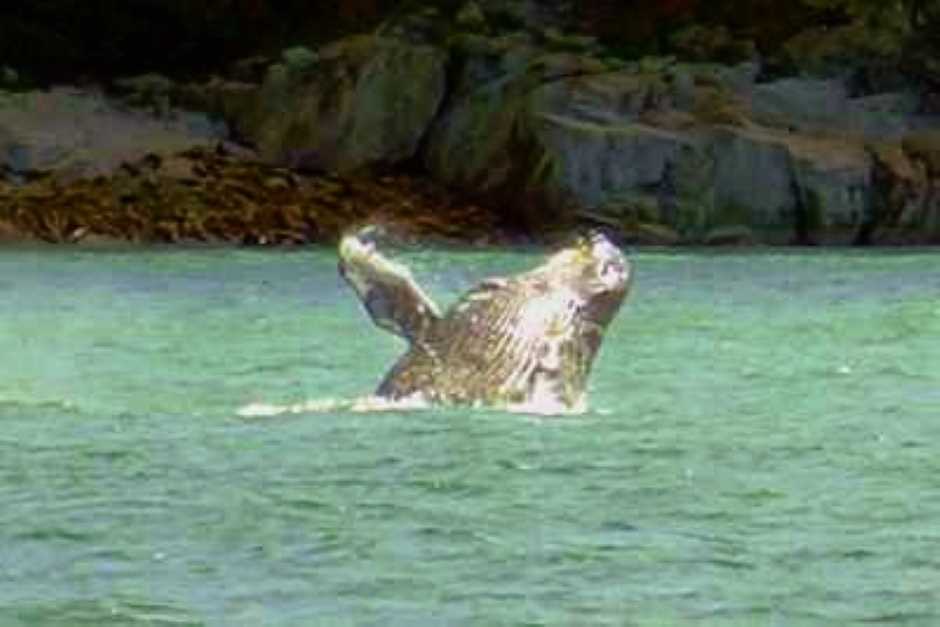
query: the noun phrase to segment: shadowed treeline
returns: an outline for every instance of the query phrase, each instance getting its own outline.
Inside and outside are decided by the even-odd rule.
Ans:
[[[177,76],[207,73],[236,59],[296,44],[315,45],[349,33],[368,30],[398,11],[416,11],[426,6],[453,13],[466,3],[459,0],[35,0],[20,3],[0,19],[0,65],[9,66],[33,83],[68,82],[155,71]],[[557,0],[477,0],[491,16],[502,12],[509,21],[534,12],[551,11],[564,17],[559,27],[595,36],[611,50],[625,55],[662,54],[728,62],[758,54],[785,73],[796,67],[850,62],[862,66],[862,82],[875,81],[898,70],[933,84],[940,83],[940,0],[753,0],[745,3],[732,0],[598,0],[574,3]]]
[[[281,42],[293,40],[322,40],[369,27],[400,3],[393,0],[108,0],[32,0],[20,3],[14,11],[0,19],[0,61],[37,81],[73,81],[84,76],[93,78],[139,72],[160,71],[172,74],[201,73],[237,58],[278,46]]]

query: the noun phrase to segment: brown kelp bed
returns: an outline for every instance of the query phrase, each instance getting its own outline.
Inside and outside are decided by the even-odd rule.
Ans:
[[[25,184],[0,183],[0,240],[40,240],[55,243],[121,241],[148,243],[226,243],[256,245],[286,245],[334,241],[345,230],[367,222],[384,223],[416,236],[475,243],[489,243],[506,239],[495,212],[455,196],[423,179],[404,175],[356,177],[329,174],[305,175],[218,148],[197,148],[171,156],[149,155],[137,162],[126,164],[107,176],[67,180],[55,175],[36,174]]]

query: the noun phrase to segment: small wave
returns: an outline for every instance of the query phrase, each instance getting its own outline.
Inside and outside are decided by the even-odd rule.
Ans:
[[[62,540],[80,543],[86,543],[96,539],[96,535],[90,532],[86,532],[68,528],[56,526],[46,526],[33,528],[16,533],[12,536],[15,540],[22,541],[39,541]]]
[[[68,399],[24,399],[7,397],[0,395],[0,411],[8,410],[13,411],[31,410],[29,411],[42,410],[47,411],[51,410],[75,413],[80,411],[78,404]]]
[[[8,611],[12,608],[13,624],[54,624],[85,625],[143,624],[196,626],[204,623],[185,609],[166,604],[154,603],[147,600],[119,599],[96,600],[88,599],[77,599],[58,602],[50,602],[34,605],[23,605],[0,609],[0,621],[9,616]]]

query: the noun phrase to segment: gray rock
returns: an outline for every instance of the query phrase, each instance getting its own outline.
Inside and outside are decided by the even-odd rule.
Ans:
[[[696,83],[711,84],[726,90],[730,94],[746,102],[750,102],[760,69],[759,63],[747,62],[730,66],[712,63],[679,63],[668,70],[678,97],[688,104],[684,105],[680,104],[680,108],[691,108],[691,94]]]
[[[871,160],[860,143],[851,141],[802,139],[789,142],[789,148],[792,159],[794,180],[799,202],[798,229],[805,229],[806,236],[813,242],[827,244],[850,244],[856,239],[859,229],[869,216]]]
[[[761,69],[760,64],[753,61],[749,61],[730,66],[717,66],[715,72],[721,82],[729,89],[738,96],[750,99]]]
[[[552,184],[567,196],[589,206],[601,204],[611,196],[633,189],[657,189],[663,180],[668,163],[677,161],[682,146],[691,144],[693,140],[678,134],[640,124],[597,124],[566,116],[542,114],[536,136],[541,146],[550,154],[554,164]]]
[[[850,99],[848,103],[848,115],[844,122],[845,130],[858,133],[870,139],[891,140],[898,140],[908,133],[937,126],[939,120],[934,116],[920,115],[920,96],[912,92],[888,92],[868,96]]]
[[[683,111],[691,111],[694,107],[696,99],[696,93],[695,78],[693,70],[686,66],[678,66],[670,73],[671,83],[671,89],[674,103],[677,108]]]
[[[815,79],[790,78],[754,86],[752,92],[751,106],[754,121],[773,127],[789,127],[795,130],[817,130],[841,127],[849,111],[849,103],[848,90],[843,82],[835,79]]]
[[[659,74],[624,71],[611,72],[602,67],[595,67],[586,64],[567,71],[569,75],[559,72],[560,79],[554,81],[550,78],[537,87],[532,93],[533,105],[538,110],[589,122],[604,124],[620,124],[636,122],[647,111],[665,108],[671,104],[671,92],[663,76]]]
[[[920,96],[911,92],[887,92],[852,99],[844,82],[837,79],[817,79],[791,78],[755,86],[752,91],[751,105],[753,120],[769,126],[805,132],[850,133],[870,139],[897,140],[909,132],[938,125],[937,117],[918,114]]]
[[[257,143],[263,156],[272,161],[293,166],[343,171],[406,160],[414,154],[444,95],[446,53],[438,48],[367,35],[342,39],[321,49],[313,57],[306,55],[301,65],[285,63],[272,65],[253,105],[237,114],[233,122],[241,135]]]
[[[869,211],[867,203],[871,165],[862,143],[851,139],[835,139],[787,134],[767,129],[727,129],[717,133],[713,147],[716,160],[715,203],[718,208],[744,208],[747,215],[746,224],[762,230],[777,230],[782,237],[788,234],[799,240],[850,243]]]
[[[868,146],[873,141],[897,141],[920,129],[917,162],[931,167],[934,142],[923,129],[936,128],[939,119],[918,113],[918,97],[902,92],[852,98],[843,81],[797,78],[756,85],[758,65],[679,64],[655,59],[615,66],[578,55],[549,55],[532,45],[477,37],[462,48],[463,70],[450,100],[429,134],[424,159],[435,177],[450,184],[501,198],[511,215],[533,225],[544,224],[566,211],[617,227],[634,229],[640,223],[666,228],[688,242],[741,241],[848,243],[874,241],[892,225],[916,225],[923,232],[934,232],[935,196],[929,193],[930,176],[893,178],[891,194],[919,200],[893,201],[889,209],[880,210],[873,198],[879,193]]]
[[[0,166],[16,173],[51,171],[65,178],[96,175],[110,172],[125,162],[135,161],[150,153],[171,153],[197,146],[213,144],[227,137],[225,128],[210,121],[205,115],[175,110],[159,119],[148,113],[121,106],[95,91],[59,87],[46,91],[36,91],[13,94],[0,93]]]
[[[917,96],[900,92],[851,99],[843,81],[795,78],[757,85],[758,65],[679,64],[668,58],[613,64],[583,53],[546,51],[523,31],[497,37],[452,32],[448,50],[399,38],[364,36],[347,38],[315,52],[297,49],[269,68],[262,86],[214,80],[201,94],[270,160],[294,166],[344,170],[400,162],[419,154],[436,180],[505,201],[507,216],[538,227],[570,212],[594,215],[615,226],[645,225],[692,242],[721,242],[745,240],[847,242],[865,238],[879,210],[873,206],[872,160],[864,147],[873,138],[895,139],[937,121],[917,113]],[[518,2],[500,8],[485,0],[474,1],[489,23],[493,11],[530,9],[540,3]],[[445,65],[460,71],[445,82]],[[549,19],[538,32],[550,32],[557,25]],[[430,23],[439,24],[440,14],[422,14]]]
[[[530,93],[555,69],[547,63],[536,64],[537,49],[525,42],[515,39],[493,39],[470,36],[459,39],[455,48],[462,71],[455,79],[449,105],[437,118],[428,135],[423,158],[428,167],[438,180],[461,187],[487,193],[512,184],[521,194],[538,169],[536,161],[541,160],[532,132],[533,119],[527,113]]]
[[[447,183],[484,192],[497,192],[518,199],[533,189],[546,198],[551,211],[563,210],[565,205],[598,206],[624,190],[658,186],[668,162],[673,161],[681,146],[694,140],[641,123],[640,116],[648,108],[668,99],[668,90],[659,76],[609,71],[603,63],[573,54],[541,54],[530,46],[498,46],[491,41],[476,40],[477,48],[463,48],[467,58],[453,98],[429,135],[424,159],[435,176]]]
[[[712,148],[715,159],[714,190],[716,205],[720,207],[743,208],[747,213],[747,224],[764,228],[784,226],[789,229],[796,207],[792,176],[790,154],[784,139],[768,131],[751,129],[722,129],[714,135]]]

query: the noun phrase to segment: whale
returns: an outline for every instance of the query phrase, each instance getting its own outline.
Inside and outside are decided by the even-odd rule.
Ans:
[[[339,272],[358,297],[375,326],[404,340],[408,348],[391,366],[373,394],[377,400],[408,405],[444,405],[488,407],[539,414],[581,413],[587,409],[587,383],[606,331],[627,297],[633,282],[633,265],[604,232],[596,231],[581,235],[552,253],[536,268],[511,276],[486,278],[471,288],[446,309],[442,309],[415,280],[408,267],[378,250],[383,229],[370,226],[343,235],[338,246]]]

